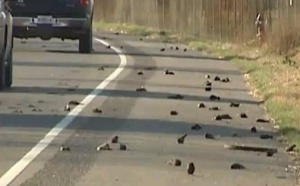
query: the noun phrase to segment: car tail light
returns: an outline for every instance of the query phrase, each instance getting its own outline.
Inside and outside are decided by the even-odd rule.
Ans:
[[[89,5],[89,0],[80,0],[80,2],[81,6],[85,6]]]

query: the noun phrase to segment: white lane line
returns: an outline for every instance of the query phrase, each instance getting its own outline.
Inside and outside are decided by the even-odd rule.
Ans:
[[[0,186],[6,186],[12,182],[35,158],[58,136],[60,132],[68,126],[80,113],[96,96],[102,92],[102,90],[122,72],[127,63],[126,56],[118,48],[111,46],[111,49],[115,51],[118,55],[120,59],[120,63],[117,69],[111,74],[102,82],[88,95],[81,101],[82,105],[78,105],[46,134],[43,139],[42,139],[26,154],[15,164],[0,178]],[[98,38],[94,38],[94,40],[103,44],[107,46],[110,44]]]

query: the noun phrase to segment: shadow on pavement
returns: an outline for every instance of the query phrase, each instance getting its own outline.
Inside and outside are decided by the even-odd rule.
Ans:
[[[222,74],[233,75],[242,75],[241,71],[235,70],[224,70],[216,68],[188,68],[182,67],[164,66],[160,67],[145,65],[131,64],[125,65],[125,69],[143,70],[150,71],[156,71],[158,70],[163,71],[166,69],[168,69],[180,72],[189,72],[204,73],[222,75]],[[14,64],[15,66],[42,67],[53,67],[62,68],[60,67],[68,68],[72,68],[76,67],[83,68],[95,68],[96,71],[99,67],[110,68],[117,68],[119,64],[105,63],[94,64],[84,63],[80,63],[68,62],[64,63],[52,62],[30,62],[22,61],[24,62],[15,61]]]
[[[265,133],[271,134],[272,132],[259,131],[255,134],[250,132],[250,128],[236,128],[236,127],[227,125],[227,126],[222,125],[208,124],[198,123],[203,128],[198,131],[191,130],[191,126],[195,124],[182,121],[173,121],[157,119],[138,119],[126,118],[106,117],[103,115],[99,116],[79,116],[75,118],[76,124],[72,124],[68,126],[68,129],[76,129],[88,131],[92,133],[114,132],[116,131],[120,132],[141,133],[162,134],[179,135],[186,133],[190,136],[195,136],[204,135],[204,133],[211,133],[216,136],[220,135],[222,141],[222,137],[232,137],[232,133],[238,133],[242,137],[250,137],[259,138],[259,134]],[[36,130],[47,129],[49,130],[65,116],[61,115],[55,116],[41,114],[37,115],[31,114],[0,114],[1,120],[0,128],[14,128],[14,130]]]
[[[153,57],[165,57],[169,58],[194,59],[211,60],[215,60],[227,62],[225,61],[228,60],[232,58],[234,58],[234,56],[229,56],[227,57],[229,58],[225,59],[214,57],[208,56],[190,55],[192,54],[186,55],[182,52],[182,54],[170,54],[170,52],[180,52],[180,51],[173,50],[167,49],[165,50],[169,52],[168,53],[166,52],[157,53],[153,52],[145,54],[144,53],[128,52],[124,51],[124,54],[136,57],[139,56],[149,56],[149,55]],[[73,50],[46,50],[46,52],[56,53],[73,54],[79,54],[77,51]],[[111,49],[106,49],[109,51],[99,52],[95,51],[90,54],[94,54],[98,55],[100,54],[111,55],[116,55],[116,53],[112,51],[109,50]],[[157,48],[158,51],[161,49]],[[131,47],[126,47],[129,48]]]
[[[18,86],[20,87],[12,87],[11,89],[3,91],[4,92],[15,93],[19,93],[42,94],[58,94],[62,95],[67,94],[73,94],[86,95],[90,94],[93,90],[94,89],[74,89],[72,90],[67,88],[53,87],[24,87]],[[172,95],[177,94],[176,92],[169,93],[167,92],[156,92],[152,91],[142,92],[136,92],[136,90],[130,90],[110,89],[106,89],[102,90],[100,95],[97,96],[119,97],[132,98],[139,98],[162,99],[168,99],[168,97]],[[210,94],[212,93],[208,93],[207,96],[197,96],[193,95],[181,94],[185,98],[182,100],[191,101],[216,102],[225,103],[238,102],[244,104],[261,104],[261,102],[259,101],[239,99],[239,98],[234,99],[228,98],[222,98],[222,96],[220,101],[214,101],[209,99]]]
[[[223,61],[225,62],[234,59],[238,59],[243,60],[254,61],[258,59],[260,57],[254,57],[252,58],[244,56],[234,55],[227,55],[222,57],[222,58],[210,56],[188,55],[182,55],[184,54],[179,55],[167,53],[160,53],[162,54],[156,53],[147,53],[147,55],[150,55],[154,57],[161,57],[174,58],[193,59],[212,60]],[[46,50],[46,52],[55,53],[74,54],[78,54],[78,52],[71,50]],[[123,52],[127,55],[134,56],[146,56],[143,54],[139,53],[127,52]],[[94,52],[90,54],[98,54],[115,55],[115,53],[113,52],[109,52],[104,51],[106,52]],[[176,50],[168,50],[171,52],[176,52]],[[194,51],[192,52],[196,52],[198,51]]]
[[[71,78],[39,78],[33,78],[27,77],[25,78],[17,78],[15,79],[22,80],[30,80],[49,81],[68,81],[89,82],[97,82],[99,83],[104,81],[104,79],[81,79],[73,77]],[[204,89],[205,85],[204,82],[197,85],[179,84],[168,84],[161,82],[159,83],[147,82],[147,86],[156,87],[168,87],[192,89],[198,89],[196,90],[203,89]],[[217,87],[213,87],[213,90],[233,91],[248,92],[249,90],[245,88],[235,88],[229,87],[231,88]],[[125,80],[113,80],[109,82],[121,84],[127,85],[125,84],[132,85],[136,85],[140,83],[139,81]],[[147,74],[145,74],[145,77],[147,77]]]

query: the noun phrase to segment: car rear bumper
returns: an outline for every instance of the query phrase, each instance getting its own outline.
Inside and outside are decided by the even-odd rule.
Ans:
[[[89,25],[89,18],[53,18],[56,19],[55,23],[51,24],[52,27],[61,28],[68,27],[83,28],[87,28]],[[33,21],[34,17],[13,17],[13,26],[16,27],[37,27],[40,25],[33,23]]]
[[[87,29],[91,26],[90,23],[90,19],[88,18],[55,18],[55,22],[51,24],[37,24],[33,22],[34,17],[13,17],[13,36],[19,38],[24,38],[39,37],[46,40],[52,38],[52,37],[68,39],[78,39],[80,34],[85,33]]]

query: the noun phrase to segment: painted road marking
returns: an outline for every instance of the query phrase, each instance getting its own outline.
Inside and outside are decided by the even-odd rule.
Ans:
[[[101,93],[104,88],[112,81],[117,78],[117,77],[124,69],[127,63],[126,56],[118,48],[111,46],[111,49],[115,51],[118,55],[120,59],[120,63],[116,70],[111,74],[103,81],[90,93],[80,102],[84,104],[82,104],[77,106],[70,112],[45,135],[43,139],[42,139],[26,154],[6,172],[0,179],[0,186],[6,186],[12,182],[35,158],[58,136],[60,132],[66,128],[80,113],[97,95]],[[106,41],[96,38],[94,40],[106,46],[110,45]]]

